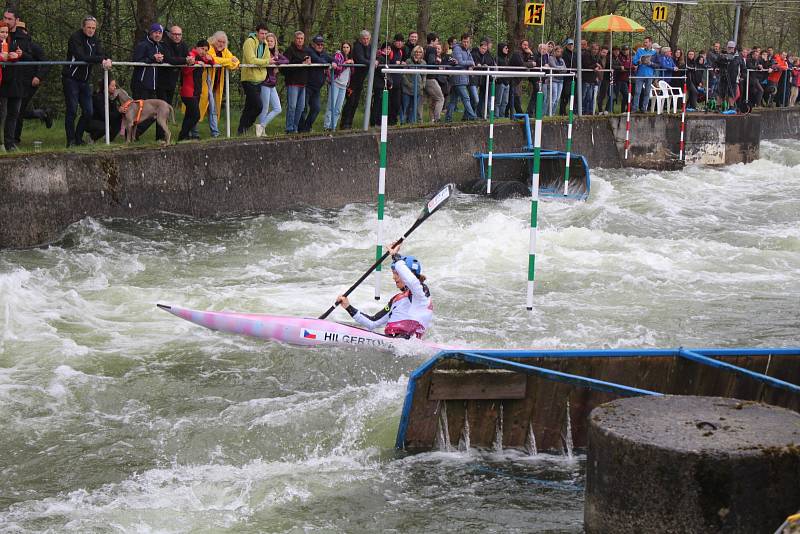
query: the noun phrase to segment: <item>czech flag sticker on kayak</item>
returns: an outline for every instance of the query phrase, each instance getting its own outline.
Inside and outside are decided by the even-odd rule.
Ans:
[[[308,339],[314,340],[318,338],[317,334],[315,331],[311,330],[303,329],[303,338]]]

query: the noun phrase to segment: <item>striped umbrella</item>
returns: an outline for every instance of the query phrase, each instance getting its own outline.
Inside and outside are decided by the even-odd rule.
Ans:
[[[622,32],[626,33],[639,32],[644,32],[645,28],[632,19],[614,14],[595,17],[583,23],[581,27],[582,31],[602,33],[606,32],[610,33],[610,49],[613,49],[613,32]],[[613,85],[613,69],[610,74],[611,82]],[[609,68],[611,65],[611,60],[609,56]]]
[[[612,14],[595,17],[583,23],[581,27],[582,31],[593,32],[643,32],[645,28],[633,20],[629,18],[617,15]]]

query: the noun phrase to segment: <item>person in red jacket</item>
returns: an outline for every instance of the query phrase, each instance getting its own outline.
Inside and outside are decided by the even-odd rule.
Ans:
[[[199,120],[200,116],[199,102],[202,92],[203,66],[214,65],[214,60],[209,54],[209,42],[202,38],[189,53],[189,57],[195,66],[189,66],[181,68],[181,84],[180,93],[181,99],[186,109],[178,139],[180,141],[192,138],[191,133]]]

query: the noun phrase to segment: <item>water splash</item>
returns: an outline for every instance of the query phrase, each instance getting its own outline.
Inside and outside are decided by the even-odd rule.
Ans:
[[[501,401],[499,404],[499,411],[498,416],[496,420],[496,425],[495,440],[493,446],[494,450],[498,452],[502,452],[503,448],[503,404]]]
[[[532,456],[537,456],[538,452],[535,435],[534,433],[532,419],[528,425],[528,429],[527,436],[525,444],[525,449],[528,454]]]
[[[471,443],[470,430],[469,419],[468,404],[465,400],[464,407],[464,423],[459,441],[458,447],[459,451],[468,451],[471,447]]]
[[[439,410],[437,440],[437,446],[440,451],[446,452],[450,452],[452,449],[449,432],[447,413],[447,401],[439,401],[437,404],[437,410]]]
[[[565,428],[562,437],[564,452],[568,459],[574,459],[574,447],[572,431],[569,398],[566,402],[566,407]]]

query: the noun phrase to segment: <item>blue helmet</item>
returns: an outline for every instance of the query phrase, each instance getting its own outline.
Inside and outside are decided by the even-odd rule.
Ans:
[[[404,256],[400,258],[407,266],[411,272],[418,276],[421,274],[421,265],[417,259],[413,256]],[[394,270],[394,265],[392,267]]]

